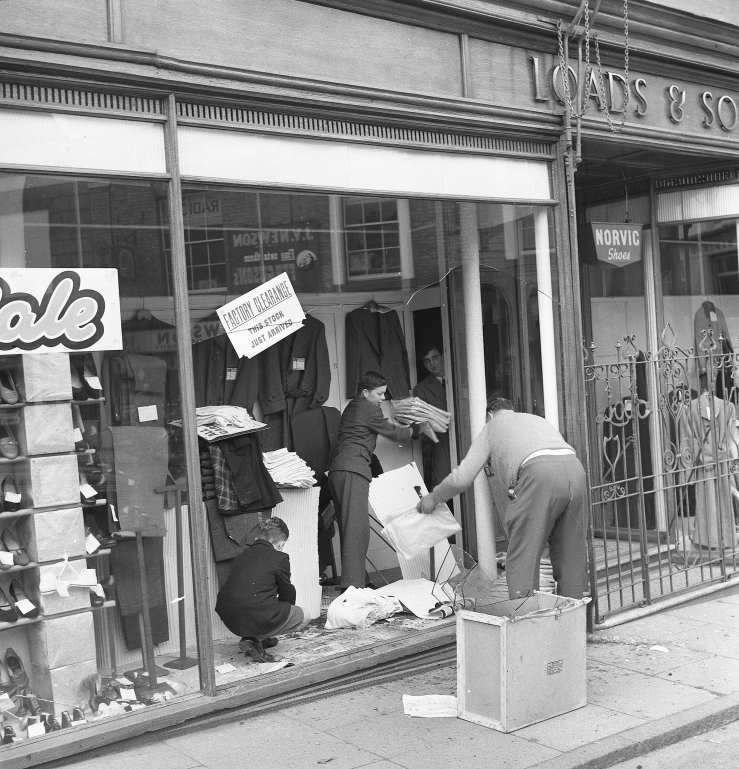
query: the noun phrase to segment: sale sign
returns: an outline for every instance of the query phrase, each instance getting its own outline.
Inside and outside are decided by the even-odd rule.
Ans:
[[[122,346],[118,274],[116,269],[96,269],[9,268],[0,270],[0,351],[13,354],[107,350],[120,350]]]
[[[287,274],[282,273],[251,291],[236,299],[217,310],[218,316],[239,356],[251,358],[299,329],[305,317],[303,310]]]

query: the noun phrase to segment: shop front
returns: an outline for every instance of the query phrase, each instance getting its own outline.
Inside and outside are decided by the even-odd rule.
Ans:
[[[326,472],[337,422],[364,371],[376,367],[388,381],[387,416],[393,401],[432,385],[451,416],[443,457],[453,468],[484,425],[487,394],[496,393],[553,423],[590,464],[592,512],[590,562],[597,621],[637,603],[650,603],[655,568],[666,598],[682,578],[686,586],[727,578],[733,568],[725,550],[676,574],[671,568],[695,525],[703,495],[698,538],[726,537],[730,521],[717,517],[734,471],[730,446],[717,439],[712,466],[675,447],[688,436],[690,404],[733,356],[731,296],[736,292],[735,176],[721,165],[733,154],[730,77],[720,75],[727,95],[711,97],[681,50],[672,54],[683,80],[675,79],[641,48],[629,77],[615,32],[603,38],[604,86],[589,95],[582,123],[582,160],[575,178],[557,50],[556,16],[542,21],[539,1],[514,14],[491,3],[422,10],[410,20],[406,8],[276,0],[214,12],[188,0],[175,10],[131,0],[95,10],[83,29],[51,3],[42,22],[13,7],[4,19],[0,97],[0,440],[3,510],[0,514],[0,708],[8,738],[0,750],[7,767],[29,766],[210,713],[241,707],[454,643],[454,622],[409,616],[353,631],[326,631],[322,625],[341,570],[340,539],[331,518]],[[285,520],[296,600],[316,619],[305,631],[282,641],[272,664],[252,664],[214,610],[218,591],[257,523],[271,516]],[[506,543],[483,475],[451,508],[462,530],[456,542],[493,576]],[[284,316],[268,296],[250,321],[253,349],[241,349],[220,311],[285,275],[302,317]],[[433,484],[439,454],[420,441],[396,442],[380,437],[375,452],[385,475],[412,463]],[[372,520],[366,574],[375,587],[404,577],[404,563]],[[198,417],[207,409],[244,408],[258,428],[221,440]],[[599,231],[607,262],[588,255],[575,225],[614,224]],[[278,474],[282,461],[297,456],[309,465],[317,482]],[[612,136],[604,104],[616,119],[625,87],[632,96],[622,134]],[[440,562],[428,554],[416,564],[417,576],[435,577]],[[608,262],[608,248],[626,252],[626,230],[635,255]],[[666,398],[642,398],[641,375]],[[703,332],[725,348],[707,353]],[[720,434],[716,404],[707,422]],[[582,342],[595,345],[583,367]],[[640,453],[649,444],[652,470]]]
[[[562,409],[553,154],[543,142],[527,155],[352,143],[343,136],[279,135],[185,117],[191,106],[170,98],[124,120],[102,116],[30,111],[20,102],[0,111],[4,138],[0,248],[4,327],[1,381],[4,479],[2,609],[4,760],[21,765],[66,755],[83,745],[117,740],[157,725],[234,707],[454,642],[454,621],[409,618],[357,631],[324,631],[325,607],[339,590],[318,580],[341,576],[339,539],[326,516],[326,456],[340,413],[356,392],[357,377],[373,365],[387,378],[392,399],[405,398],[427,373],[422,360],[429,345],[445,356],[450,462],[463,453],[485,404],[487,384],[558,425]],[[285,520],[297,602],[318,620],[303,634],[283,641],[274,664],[258,665],[239,654],[238,640],[213,612],[219,588],[258,522],[271,515]],[[305,316],[299,329],[252,355],[239,355],[216,311],[286,275]],[[463,530],[458,543],[496,575],[496,535],[487,483],[453,508]],[[255,450],[247,468],[242,458],[245,436],[211,441],[195,409],[243,407],[262,429],[246,436]],[[317,484],[275,478],[248,500],[243,488],[287,451],[310,459]],[[405,565],[374,524],[367,559],[368,578],[377,586],[400,579]],[[380,439],[375,453],[385,473],[414,463],[423,472],[423,446]],[[286,320],[264,304],[264,332]],[[421,576],[435,577],[433,560],[427,555],[418,566]],[[496,351],[485,363],[479,346]]]

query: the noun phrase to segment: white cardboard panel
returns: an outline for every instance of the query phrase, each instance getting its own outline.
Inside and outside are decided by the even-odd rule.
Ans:
[[[319,190],[392,194],[399,197],[427,196],[458,199],[547,201],[551,199],[548,162],[541,161],[374,146],[363,144],[183,126],[178,129],[181,170],[182,176],[235,181],[255,185],[285,186]]]

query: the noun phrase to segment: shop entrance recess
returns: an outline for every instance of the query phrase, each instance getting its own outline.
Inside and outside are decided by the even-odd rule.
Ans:
[[[739,489],[739,434],[737,412],[739,357],[734,351],[739,317],[739,263],[734,185],[699,187],[691,185],[675,192],[687,179],[650,179],[648,193],[632,201],[632,226],[641,231],[643,251],[625,267],[611,268],[588,256],[586,240],[600,221],[624,222],[624,200],[584,207],[585,221],[580,232],[585,318],[584,364],[592,521],[589,540],[592,587],[596,625],[617,622],[621,613],[714,590],[737,574],[739,559],[737,532]]]

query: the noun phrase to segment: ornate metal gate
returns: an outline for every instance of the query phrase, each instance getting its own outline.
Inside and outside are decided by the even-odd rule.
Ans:
[[[708,583],[727,580],[736,574],[739,552],[737,533],[739,506],[739,428],[736,424],[739,398],[739,358],[723,338],[704,331],[698,348],[679,349],[669,325],[662,334],[662,347],[655,352],[640,353],[634,336],[627,336],[604,355],[592,345],[585,356],[591,510],[590,563],[596,623],[621,610],[652,603],[678,593],[686,593]]]

